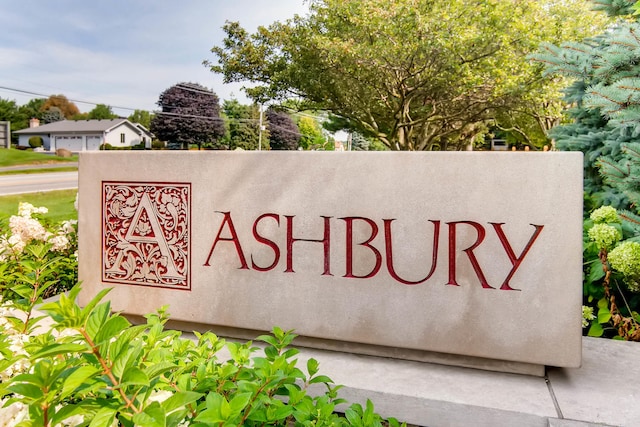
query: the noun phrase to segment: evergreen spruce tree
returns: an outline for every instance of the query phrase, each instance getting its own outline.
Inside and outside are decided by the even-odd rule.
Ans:
[[[575,79],[574,84],[566,90],[566,100],[575,106],[568,112],[572,123],[557,127],[550,134],[559,149],[582,151],[585,155],[585,191],[594,206],[609,205],[619,208],[627,208],[630,202],[627,190],[620,185],[621,180],[606,178],[612,169],[602,166],[611,164],[615,168],[624,158],[623,147],[640,135],[640,24],[633,14],[637,6],[635,0],[593,0],[594,9],[600,10],[620,19],[607,33],[579,43],[566,43],[560,46],[543,44],[539,52],[531,58],[546,65],[546,75],[561,74]]]
[[[575,106],[568,112],[572,123],[555,128],[551,135],[560,149],[583,151],[585,156],[585,191],[595,206],[585,205],[586,214],[599,205],[609,205],[618,209],[608,223],[598,223],[605,218],[601,214],[606,207],[594,211],[584,226],[590,223],[587,233],[590,241],[585,241],[584,302],[586,309],[598,313],[597,320],[591,323],[588,334],[594,336],[615,336],[640,342],[640,224],[640,156],[640,85],[640,3],[633,0],[593,0],[594,7],[620,19],[606,32],[595,38],[578,43],[570,43],[559,46],[543,45],[533,59],[545,64],[547,74],[558,74],[571,77],[576,81],[566,92],[566,100]],[[618,240],[613,248],[596,244],[598,229],[617,230]],[[634,212],[624,209],[634,207]]]

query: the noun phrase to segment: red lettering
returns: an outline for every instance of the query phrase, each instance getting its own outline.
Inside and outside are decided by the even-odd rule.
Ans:
[[[415,285],[420,284],[428,280],[432,276],[435,271],[437,263],[438,249],[439,239],[440,221],[429,220],[434,224],[434,230],[432,262],[430,271],[424,279],[416,281],[411,281],[401,278],[396,272],[394,267],[392,243],[392,233],[391,224],[394,219],[383,219],[385,234],[386,261],[389,274],[397,281],[406,285]]]
[[[373,220],[363,217],[347,217],[343,218],[339,218],[346,222],[346,274],[342,277],[351,278],[370,278],[376,275],[380,270],[382,262],[382,257],[379,250],[370,244],[374,240],[378,233],[378,226]],[[360,220],[366,222],[371,228],[371,233],[368,239],[357,245],[367,247],[374,253],[376,261],[375,265],[369,273],[361,276],[357,276],[353,274],[353,220]]]
[[[449,225],[449,280],[447,285],[461,286],[457,283],[456,276],[456,226],[459,224],[467,224],[472,226],[477,232],[478,236],[475,243],[469,247],[463,250],[467,255],[480,282],[483,288],[490,289],[495,289],[488,284],[488,283],[473,251],[481,244],[485,237],[486,233],[484,227],[478,223],[471,221],[458,221],[446,223]]]
[[[332,275],[330,271],[330,217],[322,216],[324,220],[324,232],[323,239],[319,240],[295,238],[293,236],[293,218],[296,216],[289,216],[285,215],[287,222],[287,234],[286,238],[287,252],[287,264],[285,272],[294,272],[293,265],[293,243],[300,241],[322,243],[324,251],[324,270],[322,275]]]
[[[540,225],[530,224],[535,228],[534,233],[521,253],[519,257],[516,257],[511,245],[502,229],[503,223],[490,223],[494,228],[503,247],[512,265],[512,268],[500,288],[502,290],[521,290],[519,289],[515,289],[510,286],[509,282],[522,262],[541,232],[544,226]]]
[[[278,264],[280,257],[280,250],[276,243],[270,240],[265,238],[259,234],[257,228],[259,223],[263,218],[267,217],[275,219],[278,225],[280,226],[279,215],[272,213],[268,213],[260,216],[256,219],[253,225],[253,235],[256,241],[260,243],[264,244],[268,246],[273,250],[274,254],[274,259],[272,263],[267,267],[261,267],[255,264],[253,257],[253,254],[251,255],[252,267],[255,270],[263,272],[268,271],[274,268]]]
[[[236,232],[231,216],[230,212],[223,212],[215,211],[218,213],[222,213],[224,216],[224,218],[212,246],[204,266],[210,266],[209,262],[216,246],[219,241],[229,241],[234,243],[241,265],[240,269],[249,269]],[[232,237],[221,237],[221,236],[226,223],[229,228],[229,232]]]

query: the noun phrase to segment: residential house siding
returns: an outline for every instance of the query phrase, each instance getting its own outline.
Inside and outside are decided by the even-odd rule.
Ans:
[[[145,148],[151,148],[152,134],[141,125],[132,123],[125,119],[114,119],[112,120],[81,120],[77,121],[65,120],[40,126],[36,124],[32,127],[14,132],[18,137],[18,146],[29,147],[29,138],[36,136],[42,137],[44,150],[51,151],[61,148],[66,148],[73,152],[98,150],[101,144],[107,143],[115,147],[127,147],[145,143]]]

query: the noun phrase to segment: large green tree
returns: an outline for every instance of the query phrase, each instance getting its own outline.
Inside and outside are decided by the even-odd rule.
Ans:
[[[88,112],[88,119],[113,119],[118,117],[118,115],[114,114],[111,107],[105,104],[97,104],[92,110]]]
[[[18,108],[17,104],[15,100],[11,100],[0,98],[0,121],[9,121],[14,122],[18,114]]]
[[[223,101],[222,110],[227,121],[228,133],[224,142],[226,144],[218,148],[226,148],[232,150],[239,148],[248,150],[266,149],[267,143],[266,137],[260,140],[260,113],[258,105],[245,105],[234,99]],[[262,144],[261,148],[258,144]]]
[[[149,111],[136,109],[128,118],[128,120],[134,123],[138,123],[144,126],[145,128],[150,129],[151,119],[152,121],[152,115]]]
[[[544,40],[560,41],[567,37],[596,31],[600,28],[580,0],[429,0],[311,0],[309,15],[259,28],[251,35],[236,22],[228,22],[224,27],[226,37],[222,45],[212,48],[216,60],[208,63],[212,71],[223,74],[225,82],[250,82],[245,92],[257,102],[297,97],[307,102],[306,107],[327,110],[346,119],[350,128],[379,139],[392,150],[460,149],[487,130],[489,125],[500,122],[504,112],[518,109],[524,111],[519,120],[534,120],[548,115],[544,105],[536,102],[551,83],[540,79],[540,69],[523,59]],[[566,5],[574,6],[572,19],[567,19]],[[524,98],[533,94],[534,112]],[[508,122],[502,127],[515,128],[516,123]]]
[[[323,134],[321,126],[318,123],[313,117],[303,113],[298,117],[297,124],[300,134],[300,147],[306,150],[311,149],[317,149],[327,145],[325,136]]]
[[[162,109],[154,117],[151,122],[151,131],[161,140],[167,142],[168,148],[179,149],[188,149],[190,144],[196,144],[200,148],[215,145],[217,139],[223,136],[225,132],[224,122],[220,115],[219,99],[215,93],[203,86],[193,83],[179,83],[161,93],[158,104]]]

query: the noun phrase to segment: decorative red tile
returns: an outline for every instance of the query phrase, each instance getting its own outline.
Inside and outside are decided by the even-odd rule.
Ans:
[[[134,182],[118,181],[102,181],[102,229],[103,246],[102,259],[102,278],[103,282],[190,290],[191,204],[191,183]]]

